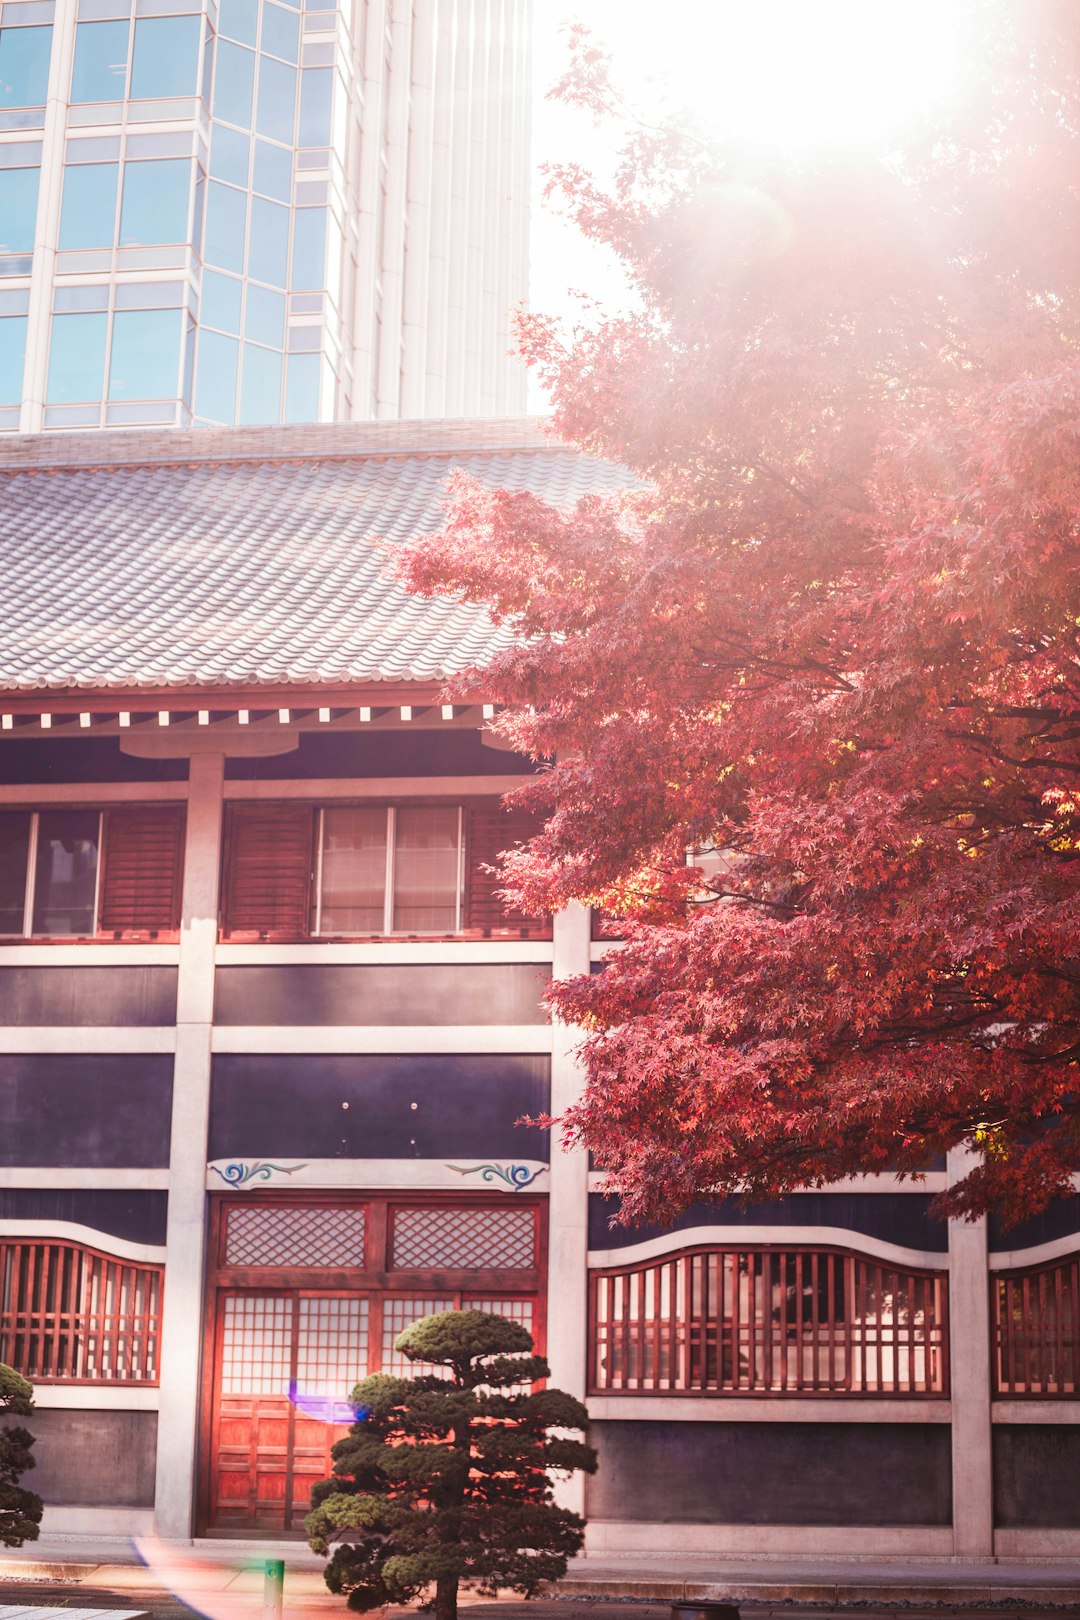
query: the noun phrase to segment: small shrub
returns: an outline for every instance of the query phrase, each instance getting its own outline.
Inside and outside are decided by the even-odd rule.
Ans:
[[[35,1439],[23,1428],[0,1421],[0,1544],[13,1547],[38,1538],[43,1509],[42,1499],[36,1494],[21,1487],[18,1482],[21,1475],[36,1465],[31,1450]],[[0,1362],[0,1417],[29,1415],[34,1409],[33,1386],[11,1367]]]
[[[490,1594],[503,1587],[530,1597],[542,1582],[559,1578],[583,1541],[584,1519],[554,1503],[550,1472],[595,1471],[596,1452],[564,1431],[584,1430],[588,1417],[581,1403],[558,1389],[524,1393],[521,1388],[549,1375],[547,1362],[532,1353],[532,1336],[516,1321],[477,1311],[449,1311],[421,1319],[399,1336],[396,1347],[412,1360],[445,1369],[446,1376],[423,1374],[408,1378],[374,1374],[352,1392],[359,1419],[333,1448],[334,1477],[315,1486],[306,1527],[312,1549],[330,1559],[324,1575],[331,1592],[347,1594],[349,1607],[360,1611],[409,1602],[431,1590],[436,1620],[456,1620],[459,1582]]]

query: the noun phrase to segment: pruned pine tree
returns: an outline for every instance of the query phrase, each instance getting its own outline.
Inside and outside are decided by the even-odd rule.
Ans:
[[[0,1500],[0,1545],[16,1546],[38,1537],[43,1504],[39,1496],[19,1485],[19,1476],[36,1465],[31,1449],[35,1439],[23,1427],[8,1424],[7,1417],[29,1415],[34,1407],[32,1385],[11,1367],[0,1362]]]
[[[361,1611],[408,1602],[427,1593],[437,1620],[455,1620],[460,1582],[489,1594],[503,1587],[531,1596],[542,1582],[559,1578],[583,1540],[584,1520],[553,1501],[551,1473],[594,1472],[597,1458],[591,1446],[564,1433],[585,1428],[588,1416],[580,1402],[560,1390],[527,1388],[550,1373],[525,1327],[504,1317],[470,1310],[439,1313],[414,1323],[395,1344],[410,1360],[436,1369],[407,1378],[378,1374],[361,1381],[352,1394],[359,1418],[333,1450],[334,1476],[314,1487],[306,1528],[312,1549],[330,1559],[324,1576],[331,1591],[348,1595],[349,1608]]]

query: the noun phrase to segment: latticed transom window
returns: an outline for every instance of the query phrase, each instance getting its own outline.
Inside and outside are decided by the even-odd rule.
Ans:
[[[1077,1396],[1080,1384],[1080,1255],[1074,1254],[1045,1265],[1016,1272],[996,1273],[992,1278],[993,1346],[994,1393],[1014,1397]]]
[[[394,1217],[392,1263],[395,1268],[444,1270],[478,1269],[511,1270],[532,1268],[536,1262],[536,1221],[533,1209],[510,1206],[478,1208],[444,1208],[422,1207],[396,1210]]]
[[[598,1393],[737,1395],[941,1395],[947,1388],[946,1283],[944,1274],[904,1270],[854,1254],[828,1250],[726,1249],[709,1247],[591,1275],[591,1388]]]
[[[159,1344],[162,1301],[162,1267],[122,1260],[68,1241],[0,1241],[0,1360],[35,1382],[157,1384],[159,1373]]]
[[[227,1210],[224,1263],[238,1267],[310,1267],[361,1268],[364,1264],[366,1212],[363,1206],[254,1204],[234,1206]]]

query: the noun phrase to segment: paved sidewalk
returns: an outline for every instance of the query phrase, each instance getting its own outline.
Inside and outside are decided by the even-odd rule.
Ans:
[[[654,1605],[661,1614],[674,1600],[725,1601],[762,1605],[907,1609],[1007,1607],[1029,1611],[1080,1611],[1080,1562],[1073,1560],[1010,1563],[914,1560],[760,1559],[596,1555],[576,1560],[550,1597],[580,1608],[610,1598],[635,1607]],[[0,1550],[0,1602],[6,1587],[58,1587],[86,1590],[86,1607],[94,1606],[90,1593],[106,1592],[127,1598],[133,1607],[149,1596],[178,1599],[213,1620],[240,1620],[262,1606],[264,1560],[281,1557],[286,1562],[285,1595],[287,1614],[342,1612],[342,1599],[329,1594],[322,1579],[323,1563],[299,1542],[202,1541],[186,1546],[150,1541],[141,1543],[142,1559],[132,1542],[51,1535],[19,1550]],[[539,1618],[540,1604],[522,1610]],[[500,1612],[522,1606],[498,1603]],[[463,1604],[479,1601],[463,1594]]]

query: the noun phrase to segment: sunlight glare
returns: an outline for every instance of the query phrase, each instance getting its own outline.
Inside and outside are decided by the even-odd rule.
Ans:
[[[676,2],[665,7],[663,28],[657,28],[655,13],[647,30],[635,25],[638,8],[633,5],[612,13],[609,29],[598,15],[595,33],[611,50],[618,82],[624,68],[665,84],[672,99],[689,107],[715,134],[789,150],[812,148],[877,149],[957,92],[962,64],[958,6],[951,0],[909,0],[901,7],[878,0],[699,0]]]

